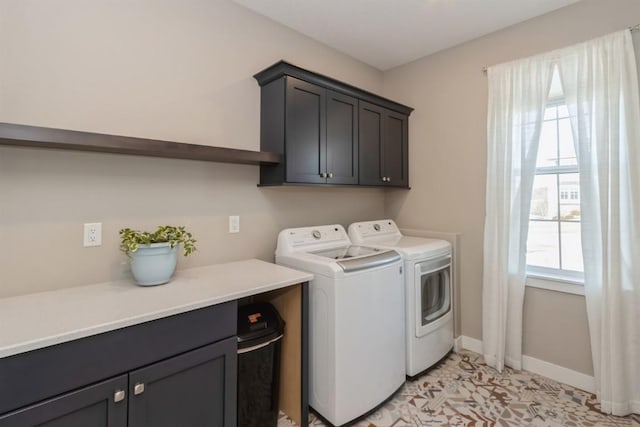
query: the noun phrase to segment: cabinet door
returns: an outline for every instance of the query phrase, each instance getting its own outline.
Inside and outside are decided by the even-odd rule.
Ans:
[[[327,169],[328,175],[327,184],[358,184],[358,100],[353,97],[327,90],[326,105]]]
[[[408,147],[408,116],[390,110],[386,110],[384,117],[383,130],[384,134],[383,145],[383,160],[382,165],[383,175],[387,180],[384,185],[391,186],[399,186],[404,187],[408,186],[408,155],[407,151]]]
[[[287,77],[285,121],[286,182],[315,183],[325,183],[326,161],[326,90],[320,87],[292,77]]]
[[[119,377],[95,384],[28,407],[5,415],[0,415],[0,427],[30,427],[35,425],[45,427],[127,427],[127,421],[127,375]]]
[[[237,365],[237,347],[236,336],[227,339],[129,373],[129,427],[235,427],[236,423]]]
[[[360,100],[359,105],[359,181],[360,185],[384,185],[382,171],[383,127],[385,109],[381,107]]]

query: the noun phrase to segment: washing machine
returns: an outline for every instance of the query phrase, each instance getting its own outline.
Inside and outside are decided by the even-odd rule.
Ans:
[[[309,402],[312,409],[324,419],[335,426],[345,425],[375,409],[393,395],[405,383],[404,308],[404,275],[402,258],[393,250],[353,245],[341,224],[312,227],[285,229],[279,233],[276,254],[276,263],[312,273],[314,277],[309,284]]]
[[[449,242],[442,240],[421,238],[402,235],[394,220],[383,220],[353,223],[348,227],[348,233],[353,243],[394,250],[401,254],[404,261],[405,271],[406,339],[406,375],[412,379],[420,375],[444,357],[454,347],[454,332],[452,302],[452,287],[451,246]]]

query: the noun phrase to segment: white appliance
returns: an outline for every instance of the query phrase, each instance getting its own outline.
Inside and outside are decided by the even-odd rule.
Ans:
[[[309,354],[310,406],[322,417],[336,426],[348,423],[372,410],[392,396],[405,383],[404,308],[404,279],[402,259],[396,251],[352,245],[344,228],[340,225],[287,229],[280,232],[276,252],[276,263],[312,273],[314,277],[309,283]]]
[[[441,359],[453,348],[454,342],[453,316],[452,307],[451,246],[447,241],[406,236],[402,234],[393,220],[383,220],[354,223],[349,226],[349,235],[354,243],[395,250],[402,255],[405,267],[406,339],[406,374],[411,378],[418,376]]]

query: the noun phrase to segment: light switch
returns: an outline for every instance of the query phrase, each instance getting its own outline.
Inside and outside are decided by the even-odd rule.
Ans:
[[[240,217],[238,216],[229,216],[229,233],[239,233],[240,229]]]

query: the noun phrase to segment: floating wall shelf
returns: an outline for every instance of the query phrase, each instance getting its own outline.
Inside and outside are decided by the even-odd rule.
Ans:
[[[0,145],[5,145],[25,147],[46,148],[81,151],[98,152],[193,160],[227,163],[258,165],[262,164],[273,165],[280,163],[281,155],[277,153],[237,149],[167,141],[69,130],[5,123],[0,123]]]

